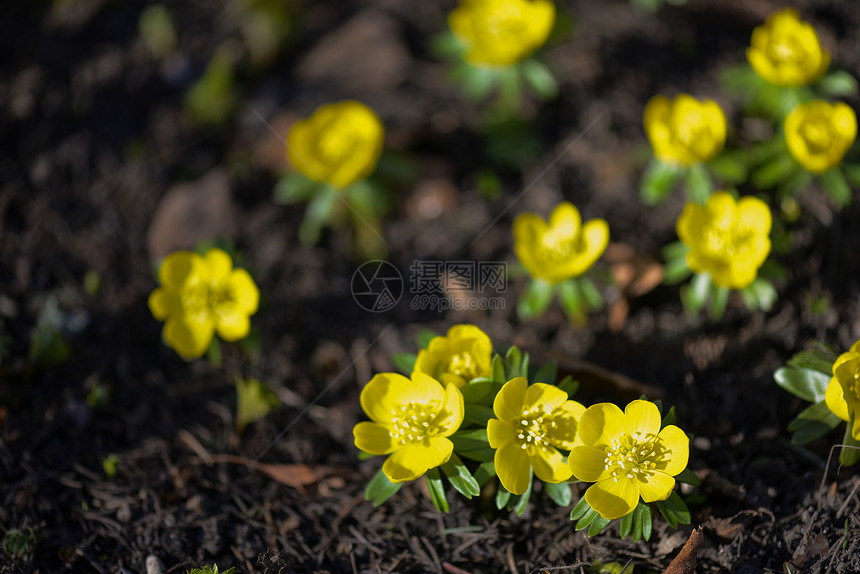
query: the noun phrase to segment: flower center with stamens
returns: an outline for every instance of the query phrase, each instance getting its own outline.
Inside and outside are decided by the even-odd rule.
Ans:
[[[522,412],[522,417],[519,422],[514,428],[516,437],[516,441],[523,449],[527,449],[530,445],[542,449],[547,449],[550,445],[547,437],[548,430],[556,426],[555,420],[542,410],[537,409],[533,411],[526,410]]]
[[[464,352],[453,355],[448,362],[446,367],[446,371],[461,377],[467,381],[469,381],[477,376],[478,364],[470,353]]]
[[[624,434],[613,440],[606,451],[604,462],[605,469],[610,472],[615,483],[620,479],[643,479],[657,468],[657,464],[663,461],[665,454],[663,449],[657,441],[656,435],[638,431],[632,435]]]
[[[411,402],[399,407],[394,413],[392,424],[393,428],[391,432],[392,438],[401,445],[425,442],[431,437],[439,433],[441,429],[436,420],[439,414],[439,406],[437,402],[419,403]]]
[[[187,315],[195,316],[204,316],[210,313],[217,313],[222,306],[229,304],[235,300],[235,295],[231,289],[222,284],[214,282],[200,280],[187,285],[181,291],[180,295],[182,307]]]
[[[550,229],[542,237],[538,248],[540,259],[548,263],[557,262],[562,262],[570,259],[576,253],[577,247],[577,237],[566,230]]]

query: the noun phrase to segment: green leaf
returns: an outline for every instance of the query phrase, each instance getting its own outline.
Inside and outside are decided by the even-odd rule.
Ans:
[[[267,388],[264,384],[257,380],[237,378],[235,382],[237,395],[236,430],[241,433],[248,423],[259,421],[267,415],[272,408],[280,404],[278,397]]]
[[[418,333],[416,337],[416,341],[418,348],[423,350],[428,348],[431,341],[439,335],[435,332],[429,329],[421,329]]]
[[[156,59],[164,59],[168,57],[175,51],[177,43],[177,35],[173,21],[166,7],[160,4],[148,6],[141,14],[138,21],[138,27],[141,38]]]
[[[326,185],[315,181],[300,173],[292,173],[279,179],[275,186],[273,193],[273,199],[275,203],[283,205],[288,205],[308,200],[316,194],[320,188]]]
[[[655,158],[649,165],[644,174],[640,187],[640,196],[644,203],[653,206],[663,203],[675,185],[683,169],[677,166],[661,162]]]
[[[601,533],[605,527],[609,525],[611,521],[602,517],[603,516],[597,515],[591,522],[588,529],[588,536],[591,537],[595,536]]]
[[[819,80],[813,87],[829,97],[842,97],[853,96],[858,93],[858,81],[849,73],[842,70],[833,70],[828,73]]]
[[[528,379],[533,383],[542,383],[550,385],[554,385],[557,377],[557,365],[555,361],[550,361],[542,367],[533,375]]]
[[[521,495],[517,496],[515,501],[513,504],[513,509],[519,517],[524,513],[533,491],[534,475],[530,468],[530,473],[529,484],[526,492]]]
[[[684,502],[676,492],[673,492],[667,500],[655,502],[658,509],[670,524],[673,528],[677,528],[678,524],[689,524],[691,519],[689,510]]]
[[[523,355],[519,349],[515,346],[511,346],[506,353],[505,358],[507,377],[510,379],[522,376],[528,375],[522,371]]]
[[[687,310],[692,313],[696,313],[704,307],[710,293],[712,285],[709,273],[695,273],[690,283],[681,290],[681,294],[682,302]]]
[[[559,388],[567,393],[569,398],[571,398],[575,395],[579,388],[580,384],[578,381],[573,380],[572,375],[567,375],[557,385]]]
[[[477,102],[485,98],[500,80],[499,75],[492,69],[484,67],[474,66],[466,62],[459,62],[451,68],[450,76],[451,82],[459,86],[467,99],[473,102]]]
[[[570,505],[572,501],[572,490],[570,484],[565,482],[557,483],[549,483],[543,482],[544,490],[552,501],[557,505],[561,507],[566,507]]]
[[[388,198],[383,189],[367,180],[361,180],[340,191],[341,195],[352,208],[350,215],[360,224],[367,222],[375,222],[384,216],[388,208]]]
[[[538,96],[544,100],[550,100],[558,95],[558,85],[553,75],[547,67],[542,63],[533,59],[527,59],[520,64],[521,72],[527,84]]]
[[[212,126],[218,126],[229,120],[235,110],[238,99],[235,90],[233,64],[234,59],[233,48],[224,43],[215,53],[210,61],[204,74],[185,94],[184,102],[185,112],[194,123]]]
[[[808,349],[797,353],[790,358],[786,365],[800,369],[809,369],[820,372],[829,377],[832,375],[832,368],[837,356],[831,349],[820,345],[816,348]]]
[[[784,198],[792,197],[798,193],[804,191],[810,185],[814,178],[813,174],[804,170],[796,170],[784,181],[778,186],[776,194],[781,201]]]
[[[742,63],[727,68],[719,74],[720,79],[727,91],[732,92],[741,97],[746,98],[755,91],[757,87],[761,85],[762,80],[751,67],[748,63]]]
[[[494,457],[494,451],[489,445],[486,428],[481,429],[458,431],[449,437],[454,444],[454,451],[461,456],[481,462],[491,461]]]
[[[840,451],[839,460],[842,465],[847,466],[852,466],[860,460],[860,442],[852,437],[852,422],[849,422],[846,426],[846,430],[842,442],[845,446]]]
[[[583,496],[580,499],[571,511],[570,516],[570,520],[578,520],[586,514],[591,508]]]
[[[792,443],[800,445],[805,444],[822,436],[837,426],[842,422],[827,406],[825,401],[821,401],[806,408],[789,424],[788,430],[793,433],[792,438]]]
[[[634,511],[626,515],[620,519],[619,530],[619,536],[623,539],[630,535],[632,531],[634,522],[635,508]]]
[[[799,167],[797,163],[788,155],[780,155],[766,163],[752,172],[751,177],[751,181],[758,190],[771,188],[787,180]]]
[[[583,295],[580,289],[579,283],[573,279],[569,279],[558,284],[558,289],[560,301],[566,315],[570,318],[578,317],[583,314]]]
[[[593,520],[600,517],[596,510],[588,506],[586,511],[577,521],[575,525],[575,530],[579,531],[589,527]]]
[[[509,491],[507,491],[501,483],[499,483],[495,498],[495,504],[497,509],[500,510],[506,507],[508,504],[512,495]]]
[[[315,194],[306,208],[303,220],[299,228],[299,239],[304,243],[309,245],[317,242],[323,226],[331,222],[336,206],[340,199],[338,192],[330,188],[321,188],[319,193]]]
[[[675,408],[676,407],[672,406],[663,418],[661,425],[661,429],[666,427],[675,423],[676,419],[676,413]]]
[[[774,381],[781,387],[787,391],[802,399],[812,403],[818,403],[824,400],[827,386],[831,376],[816,370],[791,367],[783,367],[774,372]]]
[[[682,472],[675,476],[676,481],[681,482],[694,486],[701,486],[701,481],[695,473],[689,468],[685,468]]]
[[[687,170],[685,183],[687,196],[691,201],[701,205],[705,204],[708,198],[713,193],[713,184],[704,164],[698,163],[690,166]]]
[[[500,355],[495,355],[492,363],[493,373],[492,378],[494,382],[501,385],[507,382],[505,365],[504,361]]]
[[[842,167],[843,171],[846,176],[855,187],[860,187],[860,164],[844,164]]]
[[[441,512],[447,513],[449,510],[449,506],[446,495],[443,482],[440,476],[438,468],[434,468],[427,471],[425,475],[425,480],[427,485],[431,500],[436,508]]]
[[[715,285],[712,291],[712,295],[710,299],[708,309],[710,318],[716,321],[722,318],[726,309],[730,290],[728,288]]]
[[[673,285],[681,282],[692,274],[686,260],[686,256],[689,251],[689,247],[680,241],[678,241],[668,245],[661,250],[662,257],[666,263],[664,267],[664,276],[663,283],[667,285]]]
[[[392,483],[380,468],[376,474],[369,482],[364,492],[365,500],[371,501],[376,508],[383,503],[400,489],[402,483]]]
[[[752,283],[739,291],[746,306],[751,310],[759,309],[765,311],[770,311],[778,296],[777,292],[772,283],[761,277],[757,277]]]
[[[652,529],[652,516],[650,506],[641,502],[634,511],[634,529],[641,532],[641,536],[645,541],[650,540]]]
[[[403,352],[399,352],[392,355],[391,359],[394,367],[399,372],[409,376],[413,371],[417,358],[417,354]]]
[[[480,494],[480,485],[456,454],[452,454],[448,462],[441,466],[442,470],[447,477],[452,486],[460,493],[468,499]]]
[[[738,185],[743,183],[747,180],[748,174],[748,170],[746,165],[742,159],[736,154],[731,154],[725,153],[710,161],[707,165],[714,174],[722,183],[730,185]]]
[[[486,377],[478,377],[468,382],[461,390],[465,402],[479,404],[490,405],[503,384]]]
[[[846,180],[845,176],[839,167],[837,167],[820,174],[820,180],[825,190],[831,197],[838,207],[844,207],[851,203],[852,197],[852,192]]]
[[[493,461],[488,461],[480,464],[474,474],[474,478],[481,488],[489,482],[489,480],[496,476],[495,466]]]
[[[518,301],[517,310],[521,319],[527,319],[542,315],[546,310],[552,301],[554,293],[554,288],[552,284],[540,279],[532,279],[528,284],[524,292]]]
[[[484,405],[472,403],[464,403],[465,407],[464,418],[464,423],[469,423],[481,426],[485,426],[490,419],[495,418],[494,412],[492,408]]]
[[[435,56],[441,59],[453,60],[458,58],[465,52],[466,48],[452,33],[446,31],[435,36],[430,40],[429,47],[430,52]]]
[[[586,305],[590,311],[596,311],[602,309],[605,304],[604,298],[594,283],[590,278],[581,275],[573,280],[578,284],[578,286]]]

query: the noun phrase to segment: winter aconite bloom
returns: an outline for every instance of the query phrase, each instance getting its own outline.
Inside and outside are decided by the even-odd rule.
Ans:
[[[397,483],[417,479],[430,469],[440,466],[448,461],[453,451],[453,443],[447,438],[459,428],[464,418],[464,402],[462,394],[456,385],[449,384],[444,387],[438,381],[423,373],[414,372],[409,379],[397,373],[382,373],[374,376],[361,392],[360,401],[363,409],[373,422],[360,422],[353,429],[356,447],[365,452],[377,455],[390,455],[381,468],[391,482]]]
[[[384,127],[377,115],[368,106],[356,101],[348,100],[319,106],[310,117],[296,122],[291,128],[287,137],[287,156],[292,166],[311,180],[328,184],[339,191],[371,175],[375,168],[382,152],[384,140]]]
[[[685,258],[689,267],[694,273],[709,273],[715,285],[732,289],[742,289],[754,281],[760,266],[764,263],[771,249],[769,234],[772,222],[770,208],[762,201],[753,197],[745,197],[737,201],[727,192],[717,192],[709,197],[705,206],[687,202],[677,222],[676,227],[679,239],[690,248]]]
[[[488,420],[487,431],[490,446],[496,450],[494,457],[495,468],[503,487],[513,494],[523,494],[528,488],[532,468],[537,477],[544,482],[558,483],[571,478],[571,471],[559,449],[570,450],[574,445],[579,419],[585,409],[580,403],[568,399],[567,393],[555,386],[539,383],[529,386],[525,377],[517,377],[506,383],[496,396],[492,407],[497,418]]]
[[[828,407],[833,413],[841,419],[850,422],[852,437],[856,440],[860,440],[860,402],[860,340],[853,345],[849,351],[840,355],[833,365],[833,375],[826,390],[825,400]]]
[[[554,23],[555,13],[554,4],[549,0],[461,0],[460,4],[449,16],[449,23],[452,33],[466,46],[465,59],[472,64],[480,66],[509,66],[525,58],[545,43]]]
[[[474,378],[492,375],[492,344],[489,337],[478,328],[472,325],[455,325],[450,328],[446,335],[433,338],[426,349],[419,351],[414,370],[431,376],[445,384],[452,383],[460,388]]]
[[[635,509],[641,496],[644,503],[665,500],[670,496],[675,484],[674,476],[682,472],[687,466],[689,453],[689,438],[678,426],[668,425],[661,430],[661,416],[657,406],[648,401],[637,400],[630,403],[623,412],[612,403],[602,403],[591,406],[581,416],[577,432],[577,446],[570,452],[569,463],[574,477],[585,482],[593,482],[584,495],[588,504],[604,518],[611,520],[625,516]]]
[[[854,142],[857,132],[857,121],[855,112],[851,107],[841,102],[832,104],[818,99],[795,107],[786,118],[784,126],[787,145],[792,156],[807,170],[814,173],[822,173],[840,165],[845,154]]]
[[[826,72],[830,63],[830,54],[821,47],[818,36],[810,24],[801,20],[797,11],[791,7],[771,14],[763,25],[756,27],[753,33],[750,46],[747,50],[747,58],[751,66],[760,77],[773,84],[781,86],[802,86],[814,82]]]
[[[257,312],[259,301],[259,291],[249,273],[243,269],[234,269],[230,255],[219,249],[212,249],[203,256],[193,252],[181,251],[172,253],[165,257],[158,272],[160,286],[152,292],[147,303],[155,319],[165,322],[163,332],[164,340],[184,358],[188,359],[200,357],[206,352],[215,333],[225,341],[235,341],[246,337],[250,330],[250,316]]]
[[[686,166],[710,160],[722,151],[726,136],[726,118],[724,112],[717,103],[711,100],[698,100],[689,95],[681,94],[672,100],[662,95],[655,96],[647,103],[644,114],[644,128],[656,156],[661,162]]]
[[[529,213],[521,214],[516,217],[513,226],[515,253],[532,277],[553,283],[557,283],[582,274],[588,270],[602,254],[607,246],[609,238],[609,228],[607,222],[602,219],[589,220],[583,225],[578,209],[572,203],[562,202],[554,209],[547,223],[538,214]]]

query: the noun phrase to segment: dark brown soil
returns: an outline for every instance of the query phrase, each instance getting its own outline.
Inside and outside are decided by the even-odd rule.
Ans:
[[[196,128],[183,113],[183,95],[220,44],[243,41],[227,1],[168,1],[179,39],[174,72],[152,56],[138,35],[138,19],[147,1],[7,2],[0,24],[0,288],[0,529],[35,533],[35,544],[23,555],[0,554],[0,572],[145,572],[146,557],[154,553],[171,573],[210,563],[242,572],[585,572],[593,562],[619,561],[662,572],[696,525],[705,526],[698,572],[860,572],[860,478],[826,460],[837,431],[803,449],[791,445],[785,426],[804,405],[774,385],[771,373],[815,338],[844,350],[860,337],[859,204],[835,214],[817,189],[802,198],[803,216],[791,229],[791,249],[775,256],[788,272],[773,310],[750,314],[734,299],[721,322],[685,318],[676,287],[660,286],[630,300],[629,316],[616,332],[601,312],[583,330],[570,327],[556,306],[540,321],[518,321],[514,302],[523,284],[512,279],[501,311],[411,311],[406,298],[386,314],[364,312],[351,297],[350,282],[356,268],[345,232],[326,232],[319,247],[303,247],[296,238],[304,206],[276,207],[270,198],[281,160],[283,126],[323,102],[355,96],[375,108],[386,122],[389,150],[413,157],[418,180],[396,189],[396,207],[383,228],[392,261],[405,274],[414,260],[513,260],[510,223],[518,211],[547,212],[561,198],[576,202],[585,216],[608,219],[614,241],[641,266],[658,259],[660,247],[672,240],[681,197],[651,210],[638,200],[643,105],[654,93],[688,92],[718,99],[736,121],[741,117],[716,82],[719,69],[742,60],[751,31],[778,3],[694,0],[647,16],[623,1],[557,3],[572,15],[572,29],[545,52],[562,85],[559,99],[532,108],[536,149],[518,165],[493,163],[480,132],[480,110],[463,102],[425,46],[455,2],[393,0],[304,2],[292,7],[292,30],[276,62],[254,68],[243,56],[236,65],[239,102],[235,117],[220,128]],[[374,373],[391,370],[390,354],[415,350],[413,340],[422,327],[442,331],[461,321],[487,330],[500,351],[515,342],[538,356],[583,361],[638,382],[630,389],[589,384],[580,399],[625,401],[645,389],[677,408],[679,425],[693,435],[690,467],[704,479],[701,488],[681,491],[691,501],[693,524],[675,533],[659,518],[650,543],[620,540],[614,528],[590,540],[538,491],[523,516],[495,511],[490,497],[471,504],[451,494],[451,513],[438,514],[419,485],[406,487],[378,509],[363,500],[363,488],[381,461],[358,461],[351,428],[362,418],[358,392]],[[253,318],[259,349],[226,344],[221,368],[202,360],[186,362],[164,345],[145,301],[155,286],[152,263],[164,252],[214,238],[232,240],[263,292],[261,311]],[[860,5],[848,2],[796,2],[833,51],[835,66],[860,73]],[[236,376],[260,378],[276,392],[284,404],[239,436],[234,429]],[[27,358],[38,320],[52,307],[70,359],[52,366]],[[477,192],[476,170],[488,164],[501,178],[502,194],[489,202]],[[163,201],[175,184],[201,188],[188,213]],[[276,480],[255,464],[293,464]],[[429,197],[443,207],[441,215],[429,219],[420,206]],[[108,479],[102,461],[116,455],[116,474]],[[101,281],[97,292],[84,290],[87,273]],[[87,401],[95,388],[106,393],[96,408]],[[182,223],[153,225],[162,216]]]

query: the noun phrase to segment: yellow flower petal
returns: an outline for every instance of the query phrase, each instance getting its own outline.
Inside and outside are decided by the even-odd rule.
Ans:
[[[253,315],[258,311],[260,295],[258,288],[248,272],[244,269],[235,269],[230,276],[228,284],[234,298],[234,302],[236,309],[248,315]]]
[[[206,253],[203,258],[208,269],[209,276],[212,280],[220,282],[228,280],[233,268],[232,259],[227,253],[220,249],[213,248]]]
[[[448,461],[453,451],[453,443],[447,438],[433,437],[425,443],[415,443],[406,445],[393,452],[386,460],[383,466],[383,472],[391,482],[397,483],[414,480],[425,474],[429,469],[438,467]]]
[[[664,456],[663,461],[657,463],[657,470],[661,471],[670,476],[675,476],[680,473],[687,467],[689,456],[689,438],[680,428],[674,425],[668,425],[659,432],[657,440],[659,446],[664,452]]]
[[[522,416],[523,406],[528,386],[527,380],[523,377],[517,377],[505,383],[497,394],[494,401],[493,408],[495,414],[497,418],[503,421],[510,422],[514,421],[518,424]]]
[[[547,414],[551,413],[556,409],[562,406],[568,399],[567,393],[555,386],[542,383],[535,383],[527,387],[526,393],[523,399],[521,412],[526,411],[530,412],[541,411]]]
[[[163,260],[159,269],[159,283],[166,289],[172,291],[179,291],[191,277],[199,276],[202,270],[202,259],[198,254],[187,251],[178,251],[169,254]]]
[[[490,447],[494,449],[498,449],[513,442],[516,436],[515,428],[509,423],[496,419],[489,419],[487,423],[487,431]]]
[[[611,478],[596,482],[585,493],[586,502],[605,519],[611,520],[623,517],[633,511],[638,504],[639,498],[639,483],[634,480],[621,479],[616,482]]]
[[[576,446],[570,453],[568,460],[573,476],[579,480],[585,482],[596,482],[608,478],[610,475],[606,468],[605,460],[606,454],[604,450],[594,448],[590,446]]]
[[[598,403],[587,408],[581,417],[578,432],[580,439],[585,445],[599,447],[608,445],[616,438],[627,432],[627,420],[622,410],[612,403]]]
[[[574,205],[569,202],[562,202],[556,206],[550,216],[549,227],[558,232],[563,236],[570,237],[575,237],[579,235],[581,231],[581,216],[578,209]]]
[[[187,316],[174,316],[168,318],[163,329],[164,338],[168,345],[184,358],[189,359],[197,358],[203,355],[210,346],[214,332],[214,322],[210,320],[195,320]]]
[[[364,387],[360,396],[360,401],[363,409],[373,421],[381,423],[390,423],[395,415],[400,412],[400,407],[411,402],[435,402],[442,405],[444,397],[444,392],[440,384],[430,379],[435,382],[435,386],[427,382],[428,376],[418,373],[418,378],[414,372],[412,381],[401,374],[393,373],[380,373],[373,377],[369,383]]]
[[[676,231],[679,238],[682,242],[688,245],[698,243],[705,220],[705,214],[703,206],[690,202],[684,206],[683,210],[676,223]]]
[[[525,493],[529,485],[531,466],[526,450],[515,444],[508,444],[496,450],[494,457],[495,469],[501,483],[505,489],[514,494],[519,495]]]
[[[148,305],[151,312],[156,320],[163,321],[171,314],[181,312],[181,306],[179,298],[175,292],[169,292],[162,288],[156,288],[150,295],[148,299]]]
[[[464,398],[458,386],[454,384],[447,384],[444,389],[444,396],[441,409],[435,420],[439,428],[438,434],[441,436],[449,436],[458,430],[461,425],[464,418]]]
[[[584,405],[572,400],[568,400],[552,413],[552,420],[556,423],[547,430],[547,439],[555,446],[569,451],[574,448],[580,419],[585,410]]]
[[[826,389],[825,400],[827,406],[830,411],[839,418],[845,421],[850,421],[848,405],[844,397],[843,387],[839,382],[836,377],[832,377]]]
[[[660,433],[661,417],[659,410],[655,404],[649,401],[641,400],[635,400],[628,404],[625,409],[628,431],[633,434],[640,433],[644,435],[655,434]]]
[[[357,423],[353,430],[355,444],[357,448],[365,452],[376,455],[385,455],[394,451],[399,445],[392,439],[390,428],[384,425],[372,422],[365,421]]]
[[[215,314],[216,320],[216,329],[219,337],[225,341],[231,342],[240,340],[246,337],[250,331],[250,319],[246,313],[235,311],[222,311]]]
[[[667,474],[660,472],[652,472],[639,475],[639,493],[645,503],[666,500],[671,494],[675,484],[675,479]]]
[[[738,207],[739,221],[742,228],[753,230],[757,230],[759,235],[766,235],[770,233],[772,222],[772,218],[770,209],[766,203],[755,197],[748,196],[741,198],[738,202]]]
[[[565,461],[563,456],[555,447],[539,448],[532,447],[529,459],[535,474],[540,480],[550,483],[557,483],[568,480],[572,476],[572,472],[569,466]]]

